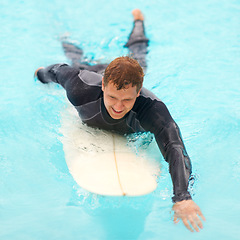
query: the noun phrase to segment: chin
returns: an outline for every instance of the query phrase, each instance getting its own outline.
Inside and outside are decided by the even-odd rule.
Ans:
[[[112,115],[110,116],[114,119],[120,119],[124,117],[124,115],[118,115],[120,116]]]

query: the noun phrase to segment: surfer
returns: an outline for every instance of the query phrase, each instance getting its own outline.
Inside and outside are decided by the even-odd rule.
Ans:
[[[174,222],[176,223],[181,219],[186,227],[191,231],[204,227],[200,218],[205,219],[200,209],[192,199],[188,189],[188,184],[191,173],[191,162],[183,142],[180,131],[178,126],[171,116],[165,104],[160,100],[151,92],[142,86],[145,71],[147,66],[145,57],[147,53],[148,40],[145,35],[144,26],[144,17],[140,10],[136,9],[132,12],[134,19],[134,23],[132,31],[125,46],[130,50],[131,57],[119,57],[115,59],[109,64],[103,64],[91,65],[82,61],[83,51],[71,43],[64,41],[62,43],[66,56],[72,60],[72,67],[65,64],[56,64],[46,67],[40,67],[35,71],[35,75],[42,83],[46,84],[50,82],[54,82],[60,84],[66,91],[68,99],[78,112],[83,122],[90,126],[125,134],[137,132],[150,132],[154,134],[156,141],[163,156],[169,164],[169,170],[173,184],[173,199]]]

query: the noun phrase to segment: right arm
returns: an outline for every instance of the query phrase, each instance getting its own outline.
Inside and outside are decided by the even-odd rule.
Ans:
[[[40,81],[45,84],[51,82],[60,83],[65,89],[66,87],[67,82],[79,73],[79,70],[75,69],[71,67],[66,64],[53,64],[55,65],[51,65],[45,68],[43,67],[38,68],[35,72],[35,77],[37,77],[39,81]]]
[[[97,84],[102,78],[102,76],[98,74],[92,72],[81,70],[71,67],[66,64],[56,64],[45,68],[41,67],[36,70],[35,75],[38,79],[40,81],[45,84],[50,82],[54,82],[60,84],[66,91],[67,97],[70,102],[75,106],[80,106],[87,103],[92,101],[98,99],[98,95],[101,94],[101,85]]]
[[[80,80],[78,76],[80,70],[69,66],[66,64],[55,64],[47,67],[46,68],[42,67],[38,68],[35,72],[35,77],[40,81],[45,84],[52,82],[60,84],[66,91],[67,96],[69,100],[74,106],[78,106],[81,105],[82,99],[81,97],[83,88]]]

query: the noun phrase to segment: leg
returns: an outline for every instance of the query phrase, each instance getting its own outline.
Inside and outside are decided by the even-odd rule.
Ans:
[[[67,42],[62,42],[62,46],[65,54],[67,58],[71,60],[72,62],[72,66],[73,66],[80,62],[83,56],[83,50],[80,48],[71,43]]]
[[[66,41],[62,41],[62,46],[65,54],[67,58],[71,60],[72,64],[73,67],[82,70],[86,70],[95,72],[103,75],[104,71],[107,66],[107,64],[101,64],[91,65],[85,62],[84,63],[82,62],[83,54],[83,50],[77,46],[72,43]]]
[[[147,67],[146,60],[147,48],[149,40],[149,39],[146,38],[144,28],[144,18],[142,12],[138,9],[134,9],[132,12],[134,19],[134,24],[133,29],[125,46],[126,47],[128,47],[130,52],[131,56],[137,60],[145,72]]]
[[[126,47],[128,47],[130,52],[131,56],[137,60],[145,72],[147,67],[146,60],[147,49],[148,43],[149,40],[146,38],[144,28],[144,18],[142,12],[138,9],[134,9],[132,12],[134,19],[134,24],[133,29],[129,37],[129,39],[125,46]],[[65,54],[72,62],[72,66],[81,70],[87,70],[95,72],[103,75],[106,68],[108,64],[101,64],[91,65],[85,62],[82,62],[83,53],[82,49],[78,47],[72,43],[68,42],[67,42],[65,38],[63,42],[62,40],[62,46],[64,50]]]

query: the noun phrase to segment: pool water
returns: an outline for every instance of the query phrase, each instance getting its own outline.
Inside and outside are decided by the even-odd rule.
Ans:
[[[239,239],[240,187],[240,148],[238,144],[240,131],[240,2],[236,0],[171,1],[128,1],[124,0],[106,1],[50,1],[2,0],[0,4],[1,38],[0,123],[0,239],[7,240],[34,239],[100,239],[136,239],[140,240],[171,239],[199,239],[212,240]],[[86,192],[75,183],[67,168],[60,138],[61,114],[66,106],[66,99],[64,90],[53,84],[46,86],[33,80],[33,74],[36,68],[60,62],[68,62],[63,53],[59,39],[61,35],[68,33],[83,49],[87,58],[105,63],[118,56],[127,54],[127,50],[122,47],[126,41],[132,26],[131,9],[142,8],[146,18],[146,32],[151,41],[147,58],[148,68],[144,84],[166,103],[172,115],[180,127],[185,144],[192,161],[195,180],[191,190],[194,200],[201,208],[207,220],[202,231],[194,234],[187,231],[182,223],[173,225],[171,209],[172,185],[167,163],[159,156],[162,166],[162,171],[157,190],[146,196],[135,198],[119,198],[103,197]],[[153,146],[154,154],[159,155],[158,149]]]

